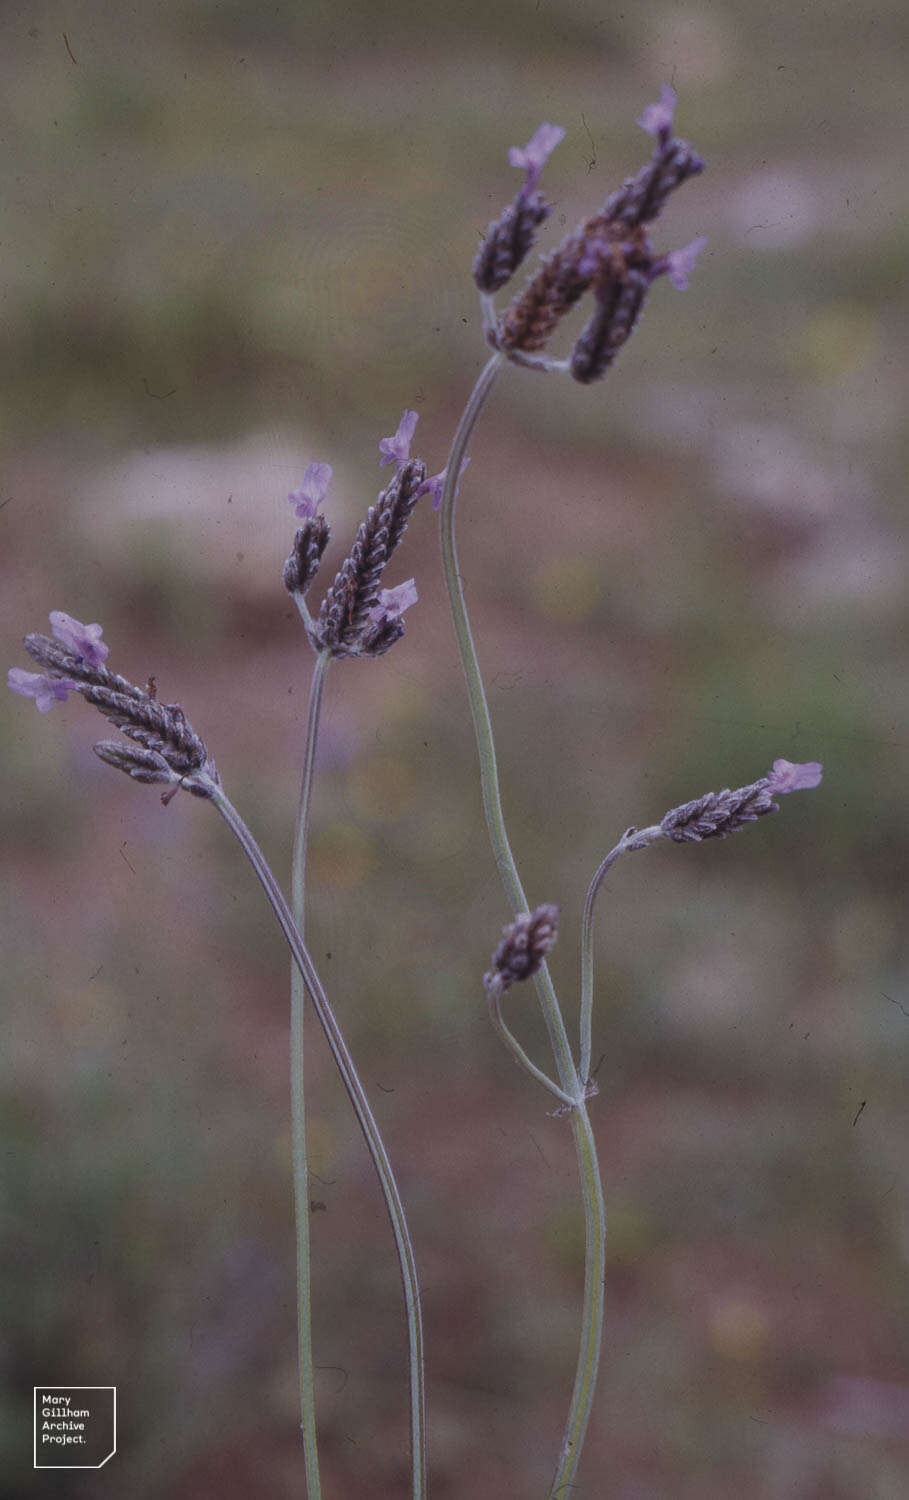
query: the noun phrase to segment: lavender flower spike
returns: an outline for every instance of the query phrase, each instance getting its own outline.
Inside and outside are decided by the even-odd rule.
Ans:
[[[314,519],[326,496],[333,474],[332,465],[313,461],[306,468],[301,486],[298,490],[289,494],[288,499],[298,517],[305,519]]]
[[[381,455],[380,467],[395,461],[398,470],[408,461],[410,446],[419,417],[417,412],[405,409],[394,436],[380,440],[379,446]]]
[[[544,123],[536,131],[524,148],[511,147],[508,153],[510,164],[526,171],[525,183],[514,199],[489,226],[473,264],[473,280],[485,298],[489,298],[508,282],[533,245],[537,230],[550,213],[550,207],[536,188],[545,160],[566,134],[562,127]],[[493,320],[491,309],[485,308],[484,317]]]
[[[21,668],[13,667],[8,670],[7,685],[11,690],[25,697],[30,697],[34,699],[39,712],[46,713],[51,709],[54,703],[67,701],[69,693],[76,691],[76,686],[73,682],[39,673],[33,673]]]
[[[527,196],[535,189],[545,163],[551,153],[564,137],[566,131],[560,126],[544,123],[538,127],[525,148],[509,147],[508,156],[509,162],[512,166],[525,169],[527,174],[523,192]]]
[[[822,780],[823,768],[821,764],[816,762],[802,763],[791,763],[781,757],[774,761],[772,770],[767,774],[768,787],[772,795],[786,794],[799,790],[816,788]]]
[[[818,763],[793,764],[783,759],[776,759],[772,770],[764,777],[745,787],[708,794],[669,811],[656,828],[644,832],[641,836],[645,843],[660,832],[676,842],[699,842],[712,837],[723,838],[761,817],[779,811],[779,805],[774,799],[777,795],[816,787],[821,782],[822,766]],[[630,843],[627,847],[643,847]]]
[[[671,130],[676,102],[676,92],[668,85],[662,85],[659,102],[647,106],[635,122],[644,130],[655,137],[667,136]]]
[[[88,665],[94,667],[102,665],[108,656],[110,648],[100,639],[104,629],[98,622],[86,626],[62,611],[51,611],[49,617],[53,635],[67,651],[76,656],[82,657]]]

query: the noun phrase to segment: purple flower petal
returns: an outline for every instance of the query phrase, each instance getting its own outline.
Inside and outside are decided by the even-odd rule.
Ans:
[[[707,243],[707,237],[700,236],[681,249],[670,252],[666,258],[666,271],[672,284],[679,290],[687,289],[689,276],[693,269],[698,256],[701,251]]]
[[[815,788],[821,783],[823,767],[818,762],[800,763],[792,763],[787,760],[780,758],[774,761],[772,770],[767,775],[770,791],[774,794],[787,794],[798,790]]]
[[[392,589],[379,589],[377,603],[370,608],[369,616],[375,626],[400,617],[404,611],[418,601],[418,595],[415,585],[415,580],[412,578]]]
[[[380,457],[380,467],[393,462],[399,467],[408,461],[410,445],[419,417],[417,411],[405,410],[393,437],[384,438],[379,442],[380,453],[384,456]]]
[[[432,509],[437,512],[440,507],[443,491],[447,475],[447,465],[439,473],[424,480],[417,490],[417,500],[427,493],[432,496]],[[458,482],[455,488],[455,497],[457,496],[460,479],[470,461],[470,457],[466,456],[462,462]]]
[[[659,102],[646,106],[636,123],[649,134],[656,136],[669,131],[672,127],[676,96],[675,91],[668,85],[662,85]]]
[[[14,667],[8,670],[7,685],[11,690],[25,697],[34,698],[39,712],[47,713],[55,702],[66,702],[69,692],[76,691],[75,684],[67,680],[30,672],[24,669]]]
[[[333,473],[332,465],[313,461],[307,467],[304,473],[303,481],[299,489],[288,496],[288,500],[294,508],[296,515],[302,519],[312,519],[316,515],[326,496]]]
[[[104,628],[98,623],[84,625],[63,611],[52,611],[49,616],[53,635],[66,650],[77,656],[81,656],[90,666],[101,666],[109,655],[109,647],[100,639]]]
[[[508,159],[512,166],[526,169],[527,175],[523,191],[527,193],[531,192],[535,187],[547,158],[564,137],[565,131],[562,127],[545,123],[540,125],[524,148],[511,147],[508,152]]]

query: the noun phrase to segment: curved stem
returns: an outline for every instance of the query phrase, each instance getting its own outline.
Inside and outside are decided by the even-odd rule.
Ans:
[[[594,1139],[587,1111],[583,1079],[578,1077],[560,1008],[546,964],[533,976],[562,1088],[573,1104],[570,1119],[576,1149],[585,1216],[585,1267],[581,1333],[575,1380],[560,1454],[551,1491],[552,1500],[563,1500],[573,1483],[590,1415],[598,1370],[604,1306],[605,1244],[605,1210]],[[501,803],[491,721],[469,623],[459,575],[454,534],[454,508],[458,477],[470,438],[504,358],[495,353],[481,372],[458,425],[449,457],[440,510],[440,540],[443,568],[456,637],[466,678],[477,743],[484,808],[490,839],[503,884],[515,914],[529,909],[508,840]]]
[[[493,1026],[500,1038],[512,1052],[521,1066],[559,1100],[564,1105],[570,1108],[574,1106],[575,1099],[563,1090],[533,1062],[506,1024],[501,1009],[501,996],[493,990],[488,996],[489,1012]]]
[[[662,836],[662,829],[657,825],[643,830],[629,828],[614,848],[607,854],[592,878],[587,894],[582,921],[581,940],[580,1056],[580,1075],[585,1084],[589,1082],[592,1050],[593,972],[593,919],[595,903],[605,876],[620,856],[633,850],[645,847],[656,838]]]
[[[440,541],[443,571],[458,645],[465,674],[477,740],[484,810],[498,868],[514,913],[527,910],[526,901],[511,852],[502,814],[496,762],[489,714],[465,605],[458,567],[454,530],[455,491],[471,435],[504,361],[504,356],[496,352],[489,360],[480,375],[463,413],[454,437],[446,468],[446,477],[440,505]]]
[[[221,788],[210,782],[207,789],[213,802],[242,847],[262,885],[300,971],[356,1115],[380,1183],[396,1243],[407,1312],[410,1365],[411,1433],[413,1471],[412,1500],[424,1500],[426,1489],[426,1440],[423,1382],[423,1336],[419,1289],[413,1252],[402,1203],[385,1147],[354,1064],[317,972],[293,918],[292,912],[255,839]]]
[[[300,1410],[308,1500],[320,1500],[321,1492],[318,1458],[311,1297],[311,1254],[309,1180],[305,1104],[305,1057],[304,1038],[305,986],[299,966],[291,962],[291,1013],[290,1064],[293,1180],[296,1241],[297,1308]],[[293,847],[292,878],[292,906],[295,923],[302,938],[305,915],[305,866],[314,762],[325,677],[330,659],[328,651],[317,655],[311,685],[307,736],[298,816]]]

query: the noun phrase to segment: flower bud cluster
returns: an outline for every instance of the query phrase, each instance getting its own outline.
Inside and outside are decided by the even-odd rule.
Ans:
[[[539,969],[556,941],[559,907],[550,903],[544,903],[528,913],[519,914],[514,921],[503,928],[503,936],[492,957],[492,969],[484,975],[484,985],[488,995],[500,995],[514,984],[530,977]]]

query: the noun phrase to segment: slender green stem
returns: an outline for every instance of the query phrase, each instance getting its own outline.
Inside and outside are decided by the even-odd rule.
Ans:
[[[296,593],[292,596],[296,605],[308,635],[315,623],[311,615],[306,602],[302,595]]]
[[[605,1248],[605,1210],[594,1139],[587,1111],[583,1078],[578,1077],[560,1008],[546,964],[535,973],[534,980],[562,1088],[572,1103],[570,1118],[577,1156],[585,1217],[585,1271],[579,1355],[569,1412],[551,1491],[551,1500],[563,1500],[573,1483],[589,1419],[598,1371],[604,1304]],[[440,509],[440,539],[443,568],[455,632],[465,674],[476,735],[484,809],[492,847],[503,884],[515,914],[529,909],[509,844],[502,810],[491,722],[460,581],[454,535],[454,505],[458,478],[470,438],[504,358],[498,353],[487,362],[468,401],[453,440]]]
[[[221,788],[201,776],[197,776],[243,849],[261,883],[297,964],[353,1107],[380,1182],[397,1249],[407,1312],[410,1370],[411,1437],[413,1473],[412,1500],[424,1500],[426,1492],[426,1449],[423,1337],[420,1298],[414,1257],[401,1198],[379,1130],[338,1024],[312,960],[295,923],[290,908],[255,839]]]
[[[575,1099],[562,1089],[530,1059],[528,1055],[506,1024],[501,1009],[501,996],[493,990],[488,996],[490,1018],[497,1033],[524,1069],[550,1092],[565,1106],[574,1107]]]
[[[292,1150],[295,1217],[300,1410],[308,1500],[321,1500],[317,1442],[311,1291],[311,1251],[308,1160],[305,1103],[305,1049],[304,1045],[305,985],[297,962],[291,962],[291,1014],[290,1069],[292,1117]],[[326,651],[317,656],[311,685],[308,726],[298,817],[294,842],[292,872],[292,911],[297,928],[302,938],[305,918],[305,865],[315,750],[325,677],[330,657]]]
[[[586,1105],[582,1104],[571,1111],[570,1117],[578,1163],[585,1219],[585,1264],[581,1330],[574,1385],[560,1453],[550,1491],[550,1500],[569,1500],[572,1491],[592,1408],[599,1368],[605,1300],[606,1213],[594,1137]]]
[[[292,904],[296,924],[301,935],[305,933],[305,876],[315,759],[326,675],[331,661],[330,651],[326,649],[317,654],[311,682],[307,731],[300,795],[292,858]],[[299,977],[299,972],[295,964],[292,972]]]
[[[504,356],[497,353],[490,358],[480,375],[468,401],[453,439],[440,508],[440,542],[443,568],[455,632],[465,674],[477,739],[484,809],[498,868],[514,913],[526,910],[526,902],[509,845],[501,809],[497,770],[488,709],[473,642],[459,575],[454,530],[455,492],[471,435],[504,361]]]
[[[642,830],[629,828],[617,844],[606,856],[595,873],[588,888],[582,921],[581,944],[580,1056],[580,1076],[587,1084],[590,1080],[590,1071],[592,1048],[593,976],[593,920],[595,903],[606,874],[621,855],[644,847],[663,835],[660,827],[656,825]]]

